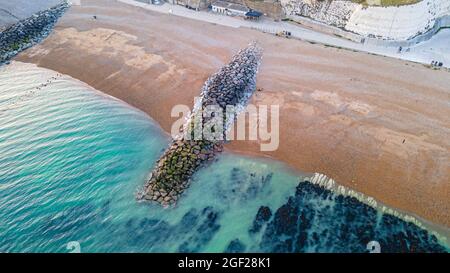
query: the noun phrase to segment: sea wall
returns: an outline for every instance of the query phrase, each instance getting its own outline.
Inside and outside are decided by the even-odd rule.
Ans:
[[[355,33],[344,30],[344,29],[321,22],[313,20],[313,19],[296,15],[291,15],[286,17],[294,22],[301,24],[301,25],[321,32],[340,37],[359,43],[362,43],[365,39],[365,37]]]
[[[200,167],[213,160],[216,154],[222,151],[223,138],[217,137],[213,138],[204,135],[202,130],[199,136],[193,134],[197,132],[200,124],[202,129],[215,117],[205,114],[212,105],[224,113],[229,105],[237,108],[245,106],[248,102],[256,87],[256,76],[262,52],[258,45],[254,43],[237,53],[232,59],[230,63],[223,67],[206,81],[202,89],[200,99],[196,104],[180,135],[174,138],[170,146],[156,163],[156,165],[142,191],[138,194],[137,199],[157,202],[165,206],[175,203],[188,186],[193,175]],[[229,128],[231,123],[224,121],[220,132],[218,126],[214,131],[219,132],[223,136]],[[236,112],[229,120],[233,121],[238,112]]]
[[[8,61],[22,51],[40,42],[49,35],[60,16],[66,11],[69,6],[68,2],[65,1],[53,7],[37,13],[26,19],[19,21],[0,32],[0,65]]]

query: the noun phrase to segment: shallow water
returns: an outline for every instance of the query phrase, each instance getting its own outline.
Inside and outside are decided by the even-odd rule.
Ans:
[[[80,242],[81,252],[177,252],[268,251],[365,251],[367,242],[373,237],[383,243],[394,237],[425,251],[440,251],[439,245],[427,232],[396,218],[391,219],[354,199],[343,197],[309,183],[299,183],[303,176],[278,162],[251,158],[225,153],[215,162],[195,175],[193,182],[175,208],[162,209],[159,205],[135,202],[134,194],[145,181],[154,163],[169,143],[169,139],[145,114],[66,76],[30,65],[16,62],[0,69],[0,252],[68,252],[67,244],[72,241]],[[253,222],[260,206],[267,206],[273,215],[266,221]],[[366,234],[356,233],[362,228],[373,231]]]

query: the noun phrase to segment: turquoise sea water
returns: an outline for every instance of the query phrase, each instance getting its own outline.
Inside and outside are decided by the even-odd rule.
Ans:
[[[197,173],[191,186],[175,208],[162,209],[159,205],[135,202],[135,192],[142,186],[154,163],[169,143],[169,139],[147,115],[119,101],[92,90],[89,86],[54,72],[19,63],[0,68],[0,252],[69,252],[66,245],[73,240],[79,242],[82,252],[179,252],[266,251],[364,251],[369,240],[379,240],[388,244],[390,240],[404,242],[399,248],[416,248],[420,250],[443,251],[434,237],[423,230],[396,218],[391,218],[349,197],[345,198],[308,183],[299,183],[302,175],[275,161],[259,160],[225,153],[214,163]],[[254,221],[261,206],[267,206],[271,211],[270,219]]]

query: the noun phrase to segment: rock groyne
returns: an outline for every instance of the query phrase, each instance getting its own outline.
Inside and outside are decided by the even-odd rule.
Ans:
[[[40,42],[49,35],[54,26],[57,21],[68,8],[70,6],[68,2],[64,1],[59,4],[46,10],[39,12],[28,18],[20,21],[0,32],[0,65],[7,62],[22,51]]]
[[[154,201],[166,206],[175,203],[183,192],[189,185],[192,176],[200,167],[213,160],[216,154],[222,151],[223,141],[223,136],[232,124],[227,121],[233,121],[237,114],[247,103],[256,88],[256,76],[263,50],[255,43],[241,50],[232,58],[231,62],[223,67],[206,81],[201,91],[201,95],[183,129],[182,134],[174,139],[169,147],[158,161],[142,191],[136,196],[140,200]],[[202,132],[201,137],[193,135],[200,122],[196,117],[200,116],[201,128],[212,120],[214,116],[204,116],[209,107],[216,107],[230,119],[215,125],[216,130],[221,134],[222,138],[209,139]],[[238,109],[230,118],[228,110],[230,106]]]

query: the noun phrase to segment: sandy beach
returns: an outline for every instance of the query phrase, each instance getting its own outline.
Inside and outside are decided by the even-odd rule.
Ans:
[[[176,118],[171,118],[170,113],[173,106],[179,104],[193,105],[193,98],[200,93],[200,89],[207,77],[225,63],[237,50],[256,39],[265,49],[257,83],[262,92],[255,92],[253,104],[280,104],[280,146],[275,152],[260,152],[258,141],[235,141],[227,145],[227,149],[236,152],[278,159],[303,172],[320,172],[353,189],[375,198],[381,202],[446,227],[450,226],[450,72],[431,69],[419,64],[272,36],[249,29],[226,27],[153,12],[113,1],[97,0],[83,0],[83,6],[72,6],[58,23],[53,33],[42,43],[20,54],[15,60],[32,63],[69,75],[146,112],[168,132]]]

